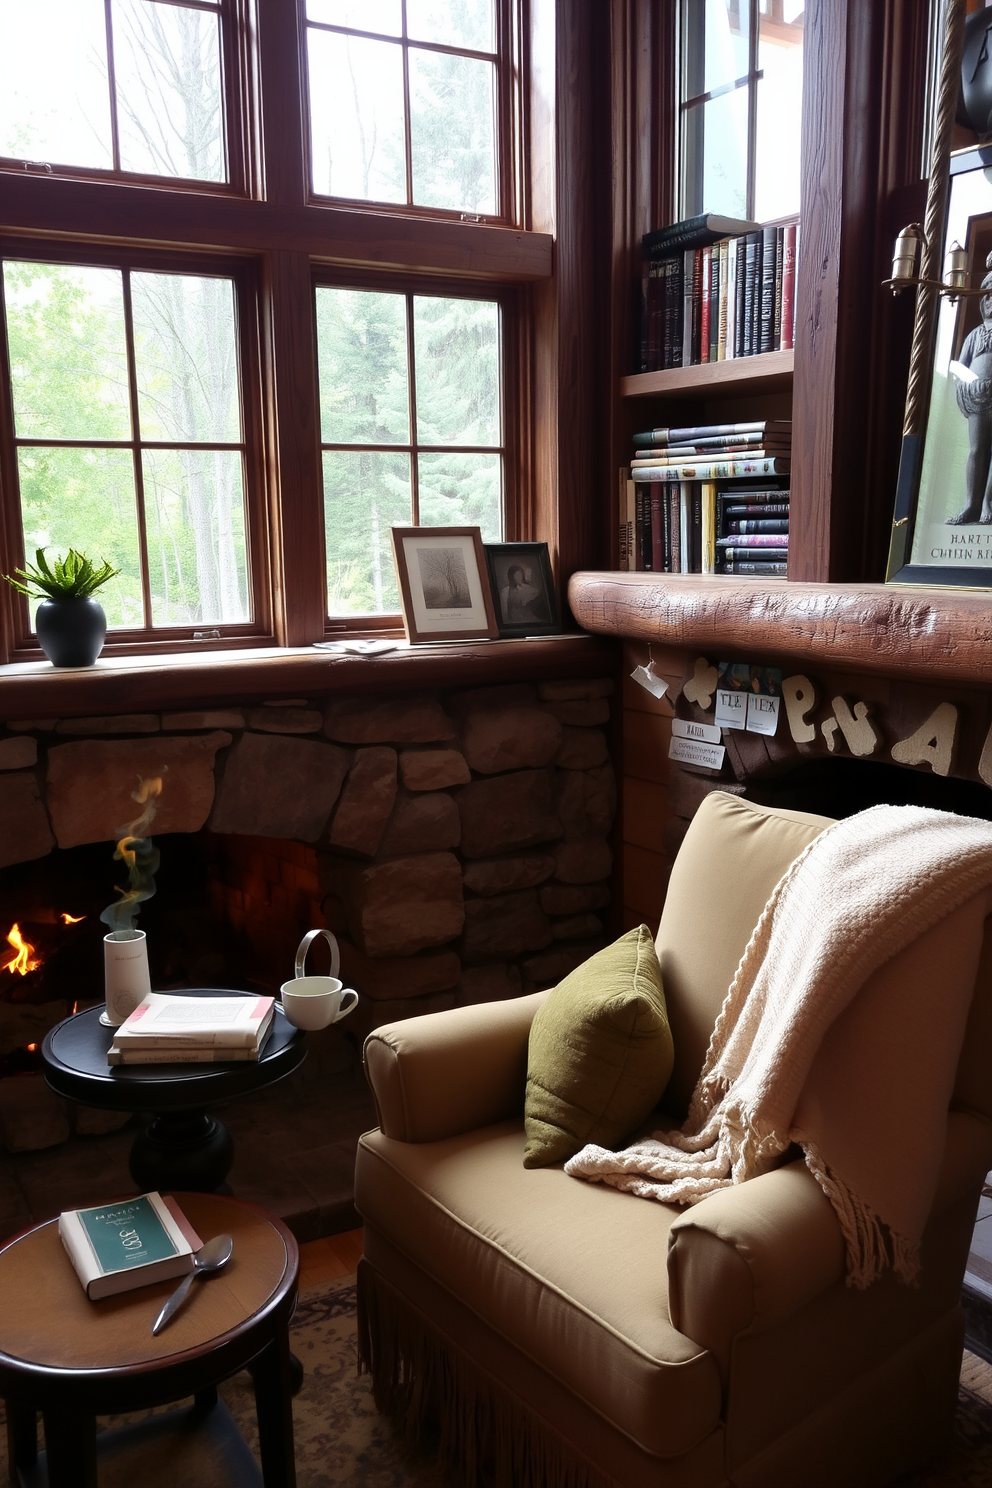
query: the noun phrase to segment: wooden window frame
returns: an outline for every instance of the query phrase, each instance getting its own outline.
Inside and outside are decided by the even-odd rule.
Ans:
[[[66,265],[224,277],[232,280],[235,296],[244,459],[245,531],[248,567],[248,589],[253,617],[250,621],[228,623],[204,621],[188,625],[123,628],[110,631],[107,650],[122,655],[204,649],[205,638],[196,639],[194,631],[208,632],[212,644],[233,648],[270,643],[274,637],[268,565],[252,559],[268,550],[269,520],[264,490],[264,372],[257,331],[258,263],[251,259],[172,250],[118,249],[108,245],[54,243],[0,234],[0,259]],[[4,313],[0,313],[0,457],[13,489],[0,488],[3,495],[0,540],[3,572],[11,572],[25,562],[17,473],[17,448],[48,441],[16,436]],[[41,651],[31,629],[28,600],[4,583],[2,599],[9,661],[36,659]],[[139,463],[142,448],[171,442],[138,440],[132,427],[131,439],[112,442],[117,447],[131,450]],[[146,613],[150,602],[147,564],[143,564],[142,589]],[[144,528],[143,503],[138,498],[138,526]],[[84,439],[67,444],[89,446],[92,442]],[[0,312],[4,292],[0,282]]]
[[[303,99],[307,200],[316,205],[338,202],[350,208],[373,213],[398,212],[428,219],[437,218],[511,225],[519,223],[522,201],[516,121],[521,110],[516,106],[514,80],[519,74],[519,39],[522,8],[521,0],[497,0],[496,51],[491,53],[433,43],[411,42],[407,36],[391,37],[350,27],[312,21],[306,16],[306,0],[299,0],[301,11],[300,75],[303,80]],[[352,34],[401,46],[404,65],[404,135],[406,159],[407,202],[385,203],[315,192],[313,185],[312,138],[310,107],[308,33],[309,28],[339,34]],[[496,213],[475,215],[458,209],[433,208],[412,203],[412,156],[408,58],[410,48],[482,59],[494,64],[496,103],[494,118],[495,133]],[[405,4],[402,19],[405,31]]]
[[[520,400],[507,395],[511,371],[520,368],[520,344],[521,296],[518,288],[481,281],[454,280],[423,275],[384,275],[358,270],[333,270],[326,266],[314,266],[313,289],[321,287],[389,292],[411,297],[421,295],[490,301],[500,305],[500,393],[502,432],[501,454],[503,474],[502,509],[504,537],[510,541],[510,529],[517,531],[522,483],[521,432],[527,421],[521,417]],[[398,611],[379,614],[325,616],[325,631],[328,638],[353,630],[394,636],[403,632],[402,616]],[[421,447],[414,427],[408,442],[376,447],[411,457],[411,501],[416,511],[415,457]],[[319,405],[318,401],[318,450],[322,465],[322,454],[329,449],[365,449],[373,446],[323,441],[319,425]],[[321,489],[321,556],[326,569],[323,528],[323,486]],[[408,357],[413,361],[413,324],[407,324]],[[314,309],[315,341],[316,346],[316,313]],[[463,447],[450,445],[452,452]]]
[[[0,156],[0,174],[41,175],[53,180],[92,181],[117,181],[175,192],[241,197],[259,194],[261,188],[257,147],[258,87],[256,48],[252,39],[257,35],[256,0],[162,0],[158,3],[213,12],[219,15],[221,82],[224,104],[222,111],[227,180],[218,181],[127,171],[117,167],[80,166]],[[113,149],[116,156],[118,133],[114,59],[108,43],[108,89],[110,94]],[[112,0],[103,0],[108,35]]]
[[[254,294],[241,319],[242,345],[258,346],[245,415],[259,477],[254,519],[266,581],[255,624],[237,637],[195,642],[156,632],[129,641],[112,631],[104,655],[305,645],[341,630],[327,618],[313,285],[315,277],[374,279],[397,288],[498,298],[504,306],[506,538],[546,539],[560,559],[559,582],[602,550],[605,515],[594,457],[596,357],[582,354],[598,203],[591,194],[573,197],[569,181],[583,179],[596,131],[589,89],[575,90],[575,77],[603,64],[604,48],[560,0],[508,0],[501,12],[510,50],[512,137],[506,143],[516,223],[462,222],[449,214],[401,209],[384,211],[309,200],[301,51],[301,0],[221,0],[238,25],[236,55],[225,63],[244,120],[245,191],[101,173],[2,171],[4,252],[14,257],[55,256],[70,262],[105,261],[113,255],[157,266],[242,265]],[[10,586],[0,583],[0,662],[41,658]],[[3,481],[13,455],[8,445],[0,469],[0,572],[11,572],[21,561],[20,513]],[[555,136],[562,113],[568,130],[567,168],[554,164]],[[361,631],[384,621],[347,618],[347,629]],[[563,230],[557,225],[558,200],[569,200]]]

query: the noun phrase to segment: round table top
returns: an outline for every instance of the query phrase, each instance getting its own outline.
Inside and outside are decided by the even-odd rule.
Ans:
[[[223,1270],[194,1282],[190,1296],[157,1338],[150,1333],[153,1322],[180,1277],[90,1302],[59,1237],[57,1219],[41,1224],[12,1239],[0,1251],[0,1383],[20,1373],[41,1374],[68,1371],[105,1380],[191,1361],[264,1324],[279,1302],[295,1290],[299,1262],[297,1242],[283,1224],[250,1204],[215,1194],[181,1193],[175,1196],[202,1241],[227,1232],[234,1240],[232,1258]]]
[[[117,1110],[151,1110],[202,1109],[274,1084],[295,1070],[306,1056],[306,1034],[290,1025],[277,1001],[272,1025],[259,1059],[228,1062],[108,1065],[106,1056],[116,1031],[100,1023],[102,1004],[73,1015],[53,1028],[44,1039],[42,1053],[46,1081],[58,1094],[86,1105]],[[253,993],[200,988],[181,991],[183,997],[257,996]]]

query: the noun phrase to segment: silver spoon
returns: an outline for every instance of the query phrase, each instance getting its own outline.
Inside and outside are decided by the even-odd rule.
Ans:
[[[213,1274],[224,1266],[230,1260],[233,1250],[233,1237],[223,1234],[208,1241],[194,1257],[193,1267],[164,1305],[152,1327],[152,1334],[156,1335],[160,1332],[182,1304],[196,1278]]]

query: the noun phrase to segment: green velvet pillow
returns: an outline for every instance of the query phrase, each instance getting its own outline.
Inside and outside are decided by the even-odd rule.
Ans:
[[[525,1168],[564,1162],[588,1143],[612,1148],[644,1121],[661,1097],[672,1072],[674,1053],[657,955],[649,928],[643,924],[587,960],[554,988],[533,1019],[529,1040],[525,1117]]]

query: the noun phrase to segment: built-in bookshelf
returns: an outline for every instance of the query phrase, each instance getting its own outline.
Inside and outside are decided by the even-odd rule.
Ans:
[[[790,349],[754,355],[749,357],[630,375],[620,378],[620,394],[626,399],[661,398],[671,399],[732,397],[748,393],[791,392],[794,363],[794,350]]]

